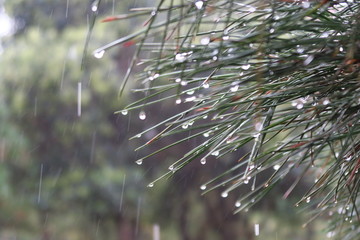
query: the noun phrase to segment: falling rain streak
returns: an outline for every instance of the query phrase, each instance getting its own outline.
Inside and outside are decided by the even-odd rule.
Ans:
[[[124,191],[125,188],[126,174],[124,174],[123,179],[122,187],[121,192],[120,201],[119,208],[119,212],[121,212],[123,203]]]
[[[139,222],[140,214],[141,206],[142,198],[140,197],[139,196],[138,201],[137,211],[136,220],[135,234],[137,237],[138,233],[139,227]]]
[[[259,224],[255,224],[254,227],[255,236],[259,236],[260,231],[259,226]]]
[[[77,116],[80,117],[81,115],[81,100],[82,96],[81,98],[82,88],[82,83],[80,82],[78,82],[77,97]]]
[[[43,164],[41,164],[40,171],[39,185],[38,196],[37,201],[38,205],[40,203],[41,195],[42,186],[43,170]]]

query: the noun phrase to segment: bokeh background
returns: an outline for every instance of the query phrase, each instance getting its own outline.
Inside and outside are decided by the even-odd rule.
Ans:
[[[293,207],[298,197],[304,192],[313,180],[311,175],[297,187],[291,197],[285,200],[281,197],[288,187],[285,180],[254,208],[234,215],[236,197],[220,198],[220,189],[201,196],[201,185],[236,162],[241,156],[241,152],[219,159],[210,159],[205,166],[195,161],[173,176],[158,183],[152,188],[146,187],[150,182],[166,171],[169,165],[195,143],[190,141],[185,145],[175,147],[150,159],[139,166],[135,162],[140,156],[162,147],[161,142],[152,147],[135,153],[134,149],[151,138],[157,132],[129,141],[128,139],[181,109],[181,105],[170,102],[146,108],[146,120],[140,120],[137,112],[130,112],[126,115],[114,113],[139,97],[130,90],[139,84],[131,80],[125,93],[119,98],[118,91],[136,46],[121,45],[105,53],[100,60],[90,54],[96,48],[140,29],[147,16],[119,22],[101,23],[101,19],[109,16],[127,13],[133,8],[150,7],[156,3],[149,0],[102,0],[89,41],[88,51],[84,51],[88,34],[95,14],[92,10],[93,1],[75,0],[2,0],[0,4],[0,215],[0,240],[30,240],[34,239],[53,240],[105,240],[162,239],[181,240],[272,239],[313,240],[326,238],[326,218],[315,220],[305,228],[301,226],[309,219],[308,210],[303,212]],[[259,223],[260,235],[255,237],[254,228]],[[143,71],[139,65],[135,70]]]

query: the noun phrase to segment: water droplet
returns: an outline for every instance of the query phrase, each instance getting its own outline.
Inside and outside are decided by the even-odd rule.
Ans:
[[[302,1],[302,7],[305,8],[309,8],[310,6],[310,2],[306,1]]]
[[[213,56],[212,60],[213,58],[213,61],[215,61],[219,58],[217,56]]]
[[[141,120],[145,120],[146,118],[146,113],[144,111],[140,111],[139,115],[139,119]]]
[[[183,80],[183,81],[180,82],[181,86],[185,86],[189,83],[188,82]]]
[[[92,5],[91,9],[94,13],[95,12],[98,10],[97,2],[96,2]]]
[[[249,9],[249,12],[255,12],[256,10],[256,8],[251,6]]]
[[[306,199],[306,203],[310,203],[311,199],[311,197],[307,197]]]
[[[281,166],[277,164],[273,166],[273,168],[275,171],[279,170]]]
[[[177,98],[179,99],[176,99],[175,103],[176,101],[176,104],[180,104],[182,102],[181,98]]]
[[[211,153],[211,155],[216,156],[217,156],[219,155],[219,151],[215,151]]]
[[[174,166],[172,165],[170,165],[168,169],[171,171],[173,171],[174,170]]]
[[[222,38],[224,41],[229,40],[230,37],[227,35],[225,36],[222,37]]]
[[[297,45],[296,52],[297,50],[297,53],[301,54],[302,53],[306,50],[305,49],[301,47],[299,46],[301,45]]]
[[[140,134],[138,134],[134,137],[139,138],[141,138],[142,135]]]
[[[207,119],[208,117],[208,115],[204,115],[203,118],[203,119]]]
[[[205,89],[209,88],[209,84],[207,83],[205,83],[201,86]]]
[[[202,45],[208,45],[210,42],[210,38],[209,37],[205,37],[200,40],[200,41]]]
[[[157,73],[155,75],[154,73],[153,79],[155,79],[159,77],[161,75]]]
[[[178,78],[174,80],[176,81],[174,82],[180,83],[182,81],[180,80],[182,79]]]
[[[236,201],[235,203],[235,207],[240,207],[241,206],[241,202],[240,201]]]
[[[186,59],[186,55],[182,53],[179,53],[175,55],[175,60],[178,62],[184,62]]]
[[[250,163],[248,166],[249,171],[251,171],[255,168],[255,164],[254,163]]]
[[[331,238],[336,235],[335,234],[333,231],[332,231],[331,231],[327,233],[326,236],[327,238]]]
[[[201,190],[205,190],[207,188],[206,185],[202,185],[200,188]]]
[[[250,64],[246,64],[246,65],[241,66],[242,69],[247,70],[250,68]]]
[[[255,224],[254,227],[255,236],[259,236],[259,224]]]
[[[221,195],[221,197],[225,198],[228,197],[228,192],[224,191],[226,192],[222,192]]]
[[[125,110],[125,109],[121,111],[122,116],[123,115],[127,115],[128,114],[128,110]]]
[[[151,12],[151,16],[155,16],[157,12],[155,10]]]
[[[201,10],[204,4],[204,2],[202,1],[196,1],[195,4],[196,8],[200,10],[200,8]]]
[[[138,165],[142,165],[143,161],[143,159],[140,159],[136,161],[137,166]]]
[[[210,136],[210,132],[206,132],[202,134],[204,135],[203,136],[207,138],[208,137]]]
[[[269,31],[270,33],[274,33],[275,31],[275,29],[271,28]]]
[[[190,90],[185,93],[188,95],[192,95],[196,92],[194,90]]]
[[[248,184],[249,182],[248,178],[247,180],[246,178],[244,181],[244,184]]]
[[[187,129],[189,125],[187,124],[189,123],[186,123],[182,124],[182,127],[183,129]]]
[[[238,90],[239,86],[240,85],[236,85],[230,88],[231,93],[232,92],[236,92]]]
[[[185,97],[185,102],[192,102],[197,98],[194,96],[186,98]]]
[[[308,65],[313,61],[314,57],[315,56],[311,55],[309,56],[305,59],[303,63],[305,67],[306,66]]]
[[[200,163],[203,165],[207,164],[206,163],[206,158],[201,158]]]
[[[99,59],[103,57],[105,53],[105,50],[102,50],[94,52],[94,54],[93,54],[95,58],[98,58]]]
[[[323,99],[322,103],[323,105],[327,105],[330,104],[330,100],[328,98],[324,98],[326,99]]]
[[[154,185],[154,183],[149,183],[148,186],[150,188],[152,188]]]
[[[342,48],[341,46],[339,49],[340,52],[343,52],[344,50],[343,46]]]

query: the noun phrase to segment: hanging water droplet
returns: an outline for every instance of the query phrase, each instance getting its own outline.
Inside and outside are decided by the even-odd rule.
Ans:
[[[248,11],[251,12],[255,12],[256,10],[256,8],[251,6]]]
[[[151,16],[155,16],[157,12],[155,10],[151,12]]]
[[[210,136],[210,132],[206,132],[202,134],[204,135],[203,136],[207,138],[208,137]]]
[[[213,61],[217,61],[218,57],[217,56],[213,56],[213,59],[212,57]]]
[[[306,199],[306,203],[310,203],[311,199],[311,197],[307,197]]]
[[[248,70],[250,68],[250,64],[245,64],[247,65],[243,65],[240,67],[244,70]]]
[[[200,163],[203,165],[207,164],[206,163],[206,158],[201,158]]]
[[[203,118],[203,119],[207,119],[208,117],[208,115],[204,115]]]
[[[331,238],[336,235],[335,234],[333,231],[332,231],[331,231],[327,233],[326,236],[327,238]]]
[[[175,82],[180,83],[181,81],[181,79],[180,78],[176,78],[175,81]]]
[[[143,163],[143,159],[138,159],[140,160],[136,160],[136,164],[139,165],[141,165]]]
[[[217,156],[219,155],[219,151],[215,151],[211,153],[211,155],[216,156]]]
[[[183,80],[183,81],[180,82],[181,86],[185,86],[189,83],[188,82]]]
[[[187,124],[189,123],[186,123],[182,124],[182,127],[183,129],[187,129],[189,125]]]
[[[310,6],[310,2],[306,1],[302,1],[302,7],[305,8],[309,8]]]
[[[105,50],[102,50],[94,52],[94,54],[93,54],[95,58],[98,58],[99,59],[103,57],[105,53]]]
[[[273,166],[273,168],[275,171],[279,170],[281,166],[277,164]]]
[[[186,59],[186,55],[182,54],[183,53],[179,53],[175,55],[175,60],[178,62],[184,62]]]
[[[205,37],[200,40],[200,41],[202,45],[208,45],[210,42],[210,38],[209,37]]]
[[[128,110],[125,110],[125,109],[121,111],[122,116],[123,115],[127,115],[128,114]]]
[[[305,67],[306,66],[308,65],[313,61],[314,57],[315,56],[311,55],[309,56],[305,59],[303,63]]]
[[[197,99],[196,98],[195,96],[194,96],[186,98],[185,97],[185,102],[192,102]]]
[[[140,134],[138,134],[134,137],[137,138],[141,138],[142,135]]]
[[[168,169],[171,171],[173,171],[174,170],[174,166],[172,165],[170,165]]]
[[[98,1],[95,1],[92,5],[91,9],[94,13],[95,12],[98,10]]]
[[[203,190],[205,190],[207,188],[206,185],[201,185],[200,189]]]
[[[175,104],[180,104],[182,102],[181,98],[177,98],[175,102],[177,103]]]
[[[152,188],[154,185],[154,183],[149,183],[148,186],[150,188]]]
[[[330,100],[328,98],[324,98],[326,99],[323,99],[322,103],[323,105],[327,105],[330,104]]]
[[[222,192],[221,195],[221,197],[225,198],[228,197],[228,192],[224,191],[226,192]]]
[[[269,31],[270,33],[274,33],[275,31],[274,27],[273,29],[272,27]]]
[[[194,90],[190,90],[185,93],[188,95],[192,95],[196,92]]]
[[[209,88],[209,84],[207,83],[205,83],[201,86],[205,89]]]
[[[244,181],[244,184],[248,184],[249,182],[250,181],[246,178]]]
[[[306,50],[305,49],[301,47],[299,46],[301,45],[297,45],[296,52],[297,50],[297,53],[301,54],[302,53]]]
[[[146,113],[144,111],[140,111],[139,115],[139,119],[141,120],[145,120],[146,118]]]
[[[342,48],[341,46],[339,49],[340,52],[343,52],[344,50],[343,46]]]
[[[250,163],[248,166],[249,171],[253,171],[251,170],[255,169],[255,164],[254,163]]]
[[[240,207],[241,206],[241,202],[240,201],[236,201],[235,203],[235,207]]]
[[[232,92],[236,92],[239,88],[239,85],[236,85],[230,88],[231,93]]]
[[[229,40],[230,37],[227,35],[225,36],[224,36],[221,38],[225,41]]]
[[[196,1],[195,4],[196,8],[200,10],[200,8],[201,10],[204,4],[204,2],[202,1]]]

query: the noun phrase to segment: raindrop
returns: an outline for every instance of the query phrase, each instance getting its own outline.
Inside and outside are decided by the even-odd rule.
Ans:
[[[322,103],[323,105],[327,105],[330,104],[330,100],[327,98],[325,98]]]
[[[187,129],[189,125],[187,124],[189,123],[184,123],[182,126],[183,129]]]
[[[177,98],[175,102],[177,103],[175,104],[180,104],[182,102],[181,98]]]
[[[182,81],[180,82],[181,86],[185,86],[189,83],[186,81]]]
[[[155,16],[156,15],[156,11],[155,10],[151,12],[151,16]]]
[[[208,117],[208,115],[204,115],[203,118],[203,119],[207,119]]]
[[[207,138],[208,137],[210,136],[210,132],[207,132],[202,135]]]
[[[82,108],[81,110],[81,106],[82,100],[81,102],[82,96],[82,83],[80,82],[78,82],[77,101],[77,116],[79,117],[81,116]]]
[[[140,160],[136,160],[136,164],[138,165],[142,165],[143,161],[143,159],[138,159]]]
[[[343,47],[340,47],[339,50],[341,52],[345,51],[344,50]]]
[[[188,95],[192,95],[196,92],[194,90],[190,90],[185,93]]]
[[[275,29],[271,28],[269,31],[270,33],[274,33],[275,31]]]
[[[222,192],[221,195],[221,197],[225,198],[228,197],[228,192],[224,191],[226,192]]]
[[[254,227],[255,236],[259,236],[259,224],[255,224]]]
[[[206,185],[202,185],[200,188],[201,190],[205,190],[206,189]]]
[[[94,13],[95,12],[98,10],[97,2],[96,2],[92,5],[91,9]]]
[[[161,75],[157,73],[155,75],[154,73],[153,79],[155,79],[159,77]]]
[[[182,79],[178,78],[174,80],[176,81],[174,82],[180,83],[182,81],[180,80]]]
[[[139,134],[138,134],[134,137],[139,138],[143,135]]]
[[[306,199],[306,203],[310,203],[311,199],[311,197],[307,197]]]
[[[250,7],[249,10],[249,12],[255,12],[256,10],[256,8],[254,7]]]
[[[99,59],[103,57],[105,53],[105,50],[101,50],[94,52],[93,56],[94,54],[94,57]]]
[[[251,171],[255,168],[255,164],[254,163],[250,163],[248,167],[249,171]]]
[[[149,183],[148,186],[150,188],[152,188],[154,185],[154,183]]]
[[[146,113],[144,111],[140,111],[139,115],[139,119],[141,120],[145,120],[146,118]]]
[[[244,184],[248,184],[249,182],[250,181],[246,178],[244,181]]]
[[[200,40],[200,41],[202,45],[208,45],[210,42],[210,38],[209,37],[205,37]]]
[[[217,56],[213,56],[212,60],[213,58],[213,61],[215,61],[219,58]]]
[[[197,98],[194,96],[190,97],[189,97],[185,99],[185,102],[191,102],[195,100]]]
[[[241,206],[241,202],[240,201],[236,201],[235,204],[236,207],[240,207]]]
[[[278,170],[280,169],[280,165],[277,164],[273,166],[273,169],[277,171]]]
[[[121,113],[123,115],[127,115],[128,114],[128,110],[122,110]]]
[[[222,39],[226,41],[227,39],[228,41],[230,37],[228,36],[223,36]]]
[[[246,64],[246,65],[241,66],[242,69],[247,70],[250,68],[250,64]]]
[[[207,83],[205,83],[201,86],[205,89],[209,88],[209,84]]]
[[[304,1],[302,1],[302,7],[305,8],[309,8],[310,6],[310,2]]]
[[[201,158],[200,163],[203,165],[207,164],[206,163],[206,158]]]
[[[200,8],[201,10],[204,4],[204,2],[202,1],[196,1],[195,4],[196,8],[200,10]]]
[[[168,169],[171,171],[173,171],[174,170],[174,166],[172,165],[170,165]]]
[[[236,92],[239,88],[239,85],[236,85],[230,88],[231,93],[232,92]]]
[[[219,151],[215,151],[211,153],[211,155],[216,156],[217,156],[219,155]]]
[[[177,62],[184,62],[186,59],[186,55],[181,53],[177,53],[179,54],[176,54],[175,59]]]
[[[313,61],[314,57],[315,56],[311,55],[309,56],[305,59],[303,64],[305,65],[303,66],[307,66],[308,65]]]

